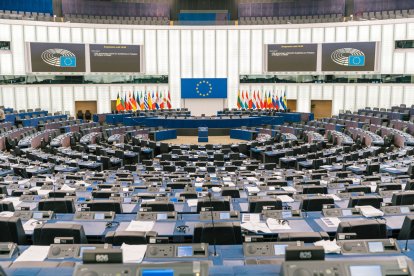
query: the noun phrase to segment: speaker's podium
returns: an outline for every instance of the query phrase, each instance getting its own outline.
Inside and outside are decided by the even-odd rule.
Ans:
[[[208,142],[208,128],[206,127],[199,127],[198,130],[198,142]]]

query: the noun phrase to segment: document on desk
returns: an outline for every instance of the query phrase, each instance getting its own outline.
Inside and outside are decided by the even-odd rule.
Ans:
[[[18,197],[10,197],[6,198],[0,201],[5,202],[12,202],[13,206],[16,207],[21,203],[23,202],[19,200],[21,199]]]
[[[337,196],[338,195],[332,194],[327,194],[326,197],[330,197],[334,199],[334,201],[341,201],[342,199]]]
[[[221,188],[219,187],[212,187],[212,191],[216,193],[217,193],[221,192]]]
[[[147,232],[152,230],[154,226],[155,222],[153,221],[131,221],[130,223],[125,230],[126,231],[138,231]]]
[[[35,219],[31,219],[27,221],[23,224],[23,229],[26,231],[34,231],[34,229],[37,225],[41,225],[43,224],[42,222]]]
[[[280,188],[283,190],[289,192],[297,192],[297,190],[293,187],[289,186],[285,186]]]
[[[294,202],[294,199],[291,197],[287,195],[280,195],[276,197],[281,200],[284,203],[290,203]]]
[[[341,250],[341,247],[337,245],[336,241],[325,240],[321,240],[314,243],[315,246],[321,246],[323,247],[326,254],[340,254]]]
[[[187,199],[187,203],[189,207],[196,207],[198,203],[198,199]]]
[[[76,188],[73,188],[69,186],[66,184],[62,185],[62,186],[60,190],[62,191],[66,191],[71,192],[76,190]]]
[[[123,259],[123,263],[141,263],[145,255],[147,247],[147,245],[130,245],[123,243],[121,247],[122,251]]]
[[[284,230],[290,230],[291,228],[287,222],[283,223],[280,222],[280,220],[277,220],[272,218],[268,218],[266,221],[268,227],[271,231]]]
[[[241,224],[241,227],[249,231],[257,233],[263,232],[261,233],[272,233],[270,229],[268,227],[266,223],[260,222],[253,222],[249,221],[251,222],[246,222]]]
[[[46,259],[50,246],[36,246],[32,245],[23,252],[15,261],[15,262],[34,261],[43,261]]]
[[[321,221],[328,227],[330,227],[337,228],[340,222],[341,222],[340,219],[339,219],[335,217],[324,217],[320,219],[322,220]]]
[[[260,189],[256,186],[250,186],[246,187],[246,189],[249,193],[253,193],[257,192],[256,193],[260,192]]]
[[[376,208],[372,207],[374,206],[366,205],[368,206],[355,206],[356,209],[359,210],[362,215],[366,217],[379,217],[384,215],[384,213],[380,210]]]
[[[14,213],[15,212],[6,211],[2,211],[4,212],[0,212],[0,217],[13,217]]]
[[[242,216],[242,222],[260,222],[260,215],[262,214],[258,213],[243,213]]]
[[[30,183],[31,179],[26,179],[22,180],[19,180],[18,183],[19,185],[23,185],[29,183]]]

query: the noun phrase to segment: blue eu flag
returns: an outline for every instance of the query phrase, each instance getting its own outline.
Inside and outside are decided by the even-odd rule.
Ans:
[[[181,81],[181,98],[185,99],[188,98],[227,98],[227,78],[190,78],[192,79],[182,78]]]
[[[349,66],[365,66],[365,56],[349,56]]]
[[[60,67],[76,67],[76,57],[72,56],[61,56],[60,59]]]

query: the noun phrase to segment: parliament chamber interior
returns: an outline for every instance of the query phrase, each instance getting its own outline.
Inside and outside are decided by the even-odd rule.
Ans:
[[[305,276],[414,276],[414,0],[34,0],[0,0],[0,276],[207,276],[259,275]]]

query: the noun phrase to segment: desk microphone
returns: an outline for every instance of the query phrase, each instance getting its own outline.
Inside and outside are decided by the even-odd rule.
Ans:
[[[214,222],[213,211],[212,201],[211,199],[212,195],[211,192],[208,192],[208,196],[210,204],[210,208],[211,219],[213,230],[213,245],[214,251],[212,255],[212,256],[217,257],[218,255],[216,249],[216,231]]]
[[[414,223],[410,228],[409,232],[407,234],[406,239],[405,246],[403,250],[405,252],[406,252],[410,251],[408,247],[408,243],[410,239],[411,233],[413,231],[414,225]]]

